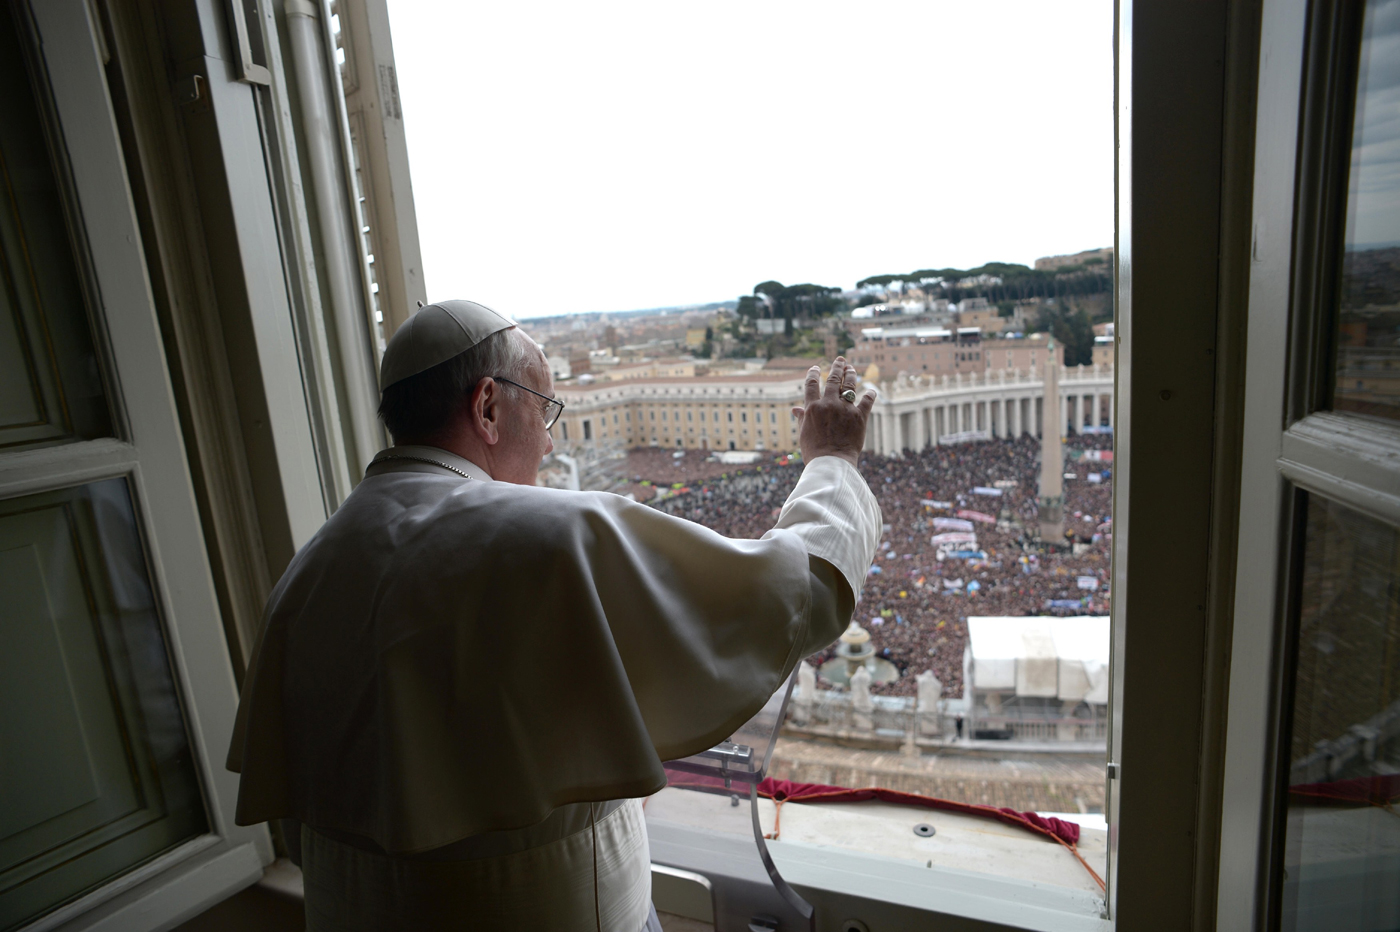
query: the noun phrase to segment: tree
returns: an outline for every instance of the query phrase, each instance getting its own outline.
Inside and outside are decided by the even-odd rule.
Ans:
[[[736,311],[741,318],[754,319],[762,316],[766,308],[765,303],[757,297],[751,296],[743,296],[738,299]]]
[[[739,311],[742,316],[779,318],[789,321],[798,318],[807,318],[828,316],[846,309],[846,303],[840,296],[841,289],[808,283],[786,286],[779,282],[769,280],[754,286],[752,297],[748,296],[739,298]]]
[[[1092,363],[1092,351],[1094,343],[1094,334],[1087,311],[1079,307],[1070,307],[1059,303],[1042,309],[1039,320],[1038,329],[1049,331],[1064,347],[1064,363],[1068,366],[1087,365]]]

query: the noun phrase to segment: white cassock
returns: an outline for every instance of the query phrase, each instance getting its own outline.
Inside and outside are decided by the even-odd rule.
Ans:
[[[308,930],[469,928],[641,930],[650,908],[649,857],[640,801],[666,784],[662,762],[696,753],[726,738],[757,711],[802,658],[834,641],[848,622],[881,534],[880,508],[857,470],[838,457],[809,462],[773,528],[760,540],[737,540],[614,495],[497,483],[471,462],[434,447],[394,447],[377,457],[366,478],[293,560],[270,597],[267,619],[245,681],[228,766],[242,774],[237,814],[240,825],[287,817],[301,821]]]

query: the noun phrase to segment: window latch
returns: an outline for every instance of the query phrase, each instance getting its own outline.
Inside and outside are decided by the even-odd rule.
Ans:
[[[233,35],[237,79],[243,83],[271,86],[270,71],[264,66],[256,63],[254,59],[246,8],[243,0],[228,0],[227,8]]]
[[[1120,763],[1111,761],[1107,763],[1106,768],[1107,778],[1110,780],[1117,780],[1120,776]]]

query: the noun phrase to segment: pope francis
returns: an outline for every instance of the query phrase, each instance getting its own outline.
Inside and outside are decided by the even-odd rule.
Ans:
[[[291,562],[269,599],[267,618],[245,681],[227,766],[240,773],[239,824],[283,818],[299,821],[308,930],[468,929],[659,930],[650,901],[649,853],[640,800],[666,785],[662,762],[698,752],[727,737],[765,702],[802,658],[834,641],[851,617],[880,535],[880,509],[855,467],[874,396],[856,397],[856,372],[838,357],[824,382],[816,366],[809,371],[798,416],[805,469],[772,529],[761,540],[735,540],[612,494],[536,487],[538,464],[553,447],[549,429],[561,408],[541,349],[507,318],[471,301],[447,301],[421,308],[393,337],[383,354],[381,415],[395,443],[374,458],[363,481]]]

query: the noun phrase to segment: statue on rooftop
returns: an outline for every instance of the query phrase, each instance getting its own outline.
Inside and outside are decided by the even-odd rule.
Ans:
[[[850,680],[852,709],[855,728],[862,731],[873,731],[873,699],[870,693],[871,673],[862,665],[855,671]]]
[[[938,704],[941,697],[942,684],[930,669],[916,676],[917,690],[916,712],[919,734],[932,736],[940,734],[938,714]]]

